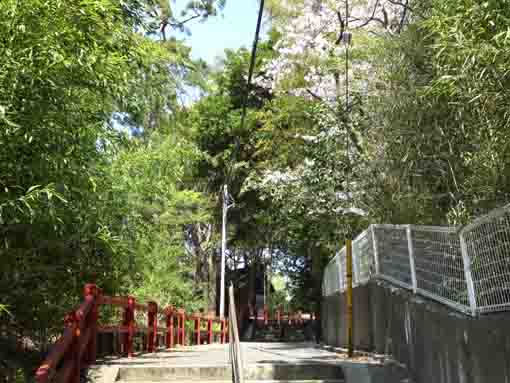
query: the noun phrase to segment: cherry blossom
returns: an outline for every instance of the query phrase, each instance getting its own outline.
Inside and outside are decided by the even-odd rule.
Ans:
[[[349,29],[354,35],[354,44],[350,49],[352,58],[349,67],[349,77],[353,79],[352,87],[354,91],[367,92],[367,80],[373,79],[375,70],[368,59],[362,56],[367,53],[367,46],[381,36],[393,34],[405,20],[407,14],[407,4],[392,0],[351,1],[348,18],[346,16],[345,1],[305,0],[301,2],[284,2],[280,7],[285,8],[289,17],[275,21],[274,26],[281,36],[274,48],[278,53],[276,58],[265,63],[262,76],[256,79],[258,85],[268,88],[273,92],[285,92],[293,95],[319,99],[331,104],[338,102],[343,93],[345,70],[344,58],[346,47],[342,42],[342,34],[345,30],[347,20]]]

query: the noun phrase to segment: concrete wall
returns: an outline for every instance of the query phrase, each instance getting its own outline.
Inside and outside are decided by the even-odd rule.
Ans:
[[[346,314],[346,300],[344,294],[337,294],[333,296],[326,297],[322,304],[322,313],[321,317],[322,331],[322,340],[325,344],[338,347],[347,345],[347,329],[344,325],[347,319]],[[358,349],[371,350],[373,346],[370,312],[370,290],[368,286],[364,286],[353,289],[353,314],[356,324],[354,334],[354,341]]]
[[[485,315],[478,318],[472,318],[453,311],[447,307],[421,297],[415,296],[407,290],[392,287],[382,282],[372,282],[367,286],[356,288],[354,292],[354,338],[357,348],[378,353],[390,352],[398,361],[407,364],[415,383],[510,383],[510,313]],[[329,345],[346,346],[345,311],[345,297],[337,295],[325,298],[322,307],[322,320],[323,342]]]

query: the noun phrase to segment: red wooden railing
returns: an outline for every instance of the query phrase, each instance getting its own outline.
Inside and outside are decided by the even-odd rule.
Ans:
[[[173,307],[167,307],[159,313],[164,317],[165,327],[158,326],[158,305],[155,301],[144,304],[137,303],[135,297],[115,297],[103,296],[101,290],[96,285],[88,284],[84,290],[84,301],[77,309],[67,314],[64,320],[65,328],[63,334],[51,348],[50,352],[36,373],[36,379],[38,383],[47,383],[57,376],[59,381],[66,383],[80,383],[80,370],[96,361],[97,345],[97,338],[99,333],[114,333],[122,335],[121,353],[129,357],[133,356],[133,351],[134,338],[136,334],[146,334],[146,341],[143,348],[148,352],[155,352],[158,348],[159,335],[163,335],[166,348],[172,348],[176,345],[184,345],[186,341],[186,321],[193,321],[192,341],[196,344],[202,344],[202,332],[206,335],[206,343],[211,344],[217,337],[220,343],[226,343],[228,339],[228,320],[197,314],[188,315],[183,309],[177,309]],[[123,308],[122,320],[120,325],[106,326],[99,326],[98,321],[100,307],[107,305]],[[136,323],[136,312],[146,313],[147,320],[146,327]],[[214,323],[219,324],[219,331],[214,330]]]
[[[314,321],[318,319],[318,316],[314,313],[303,313],[302,311],[294,312],[285,312],[280,308],[275,310],[272,316],[267,306],[265,306],[261,313],[255,311],[252,305],[250,304],[248,305],[249,311],[249,318],[267,326],[270,323],[279,325],[283,324],[290,325],[303,325],[309,321]]]

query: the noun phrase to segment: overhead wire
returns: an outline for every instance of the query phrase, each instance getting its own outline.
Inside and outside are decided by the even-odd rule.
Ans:
[[[238,132],[242,132],[246,121],[247,109],[250,90],[251,92],[251,85],[255,68],[257,51],[263,16],[265,0],[260,0],[260,4],[257,21],[256,29],[250,59],[249,71],[245,89],[244,90],[242,106],[241,119]],[[236,135],[234,139],[235,141],[235,146],[231,156],[231,165],[229,169],[227,167],[226,184],[228,184],[232,181],[234,163],[240,150],[240,138]]]
[[[254,41],[251,53],[248,77],[243,97],[241,119],[239,129],[237,133],[234,130],[234,148],[231,155],[230,162],[226,167],[226,173],[224,183],[220,194],[222,198],[223,221],[222,226],[222,246],[221,269],[221,285],[220,316],[224,315],[224,306],[225,298],[224,294],[225,278],[225,271],[227,234],[226,225],[228,208],[236,204],[228,189],[228,185],[232,183],[233,174],[238,153],[240,149],[240,139],[238,135],[243,132],[246,118],[248,101],[254,71],[256,62],[256,56],[264,8],[264,0],[260,0],[260,4]]]

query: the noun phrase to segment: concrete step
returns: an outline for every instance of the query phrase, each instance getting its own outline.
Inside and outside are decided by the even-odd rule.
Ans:
[[[245,382],[254,383],[346,383],[344,379],[338,380],[246,380],[245,378]],[[209,383],[232,383],[232,379],[228,380],[209,380],[205,382]],[[163,381],[155,380],[146,380],[142,381],[137,381],[137,383],[160,383]],[[180,383],[196,383],[199,381],[180,381]],[[132,381],[117,380],[116,383],[127,383]]]
[[[232,373],[230,366],[174,366],[170,367],[162,366],[132,366],[134,367],[121,366],[118,371],[117,381],[130,382],[160,382],[164,381],[195,382],[199,381],[206,382],[231,381]],[[309,382],[318,381],[343,381],[344,375],[341,366],[329,364],[290,364],[280,363],[278,364],[257,364],[244,366],[244,378],[248,381],[258,381],[301,382],[305,381]]]

